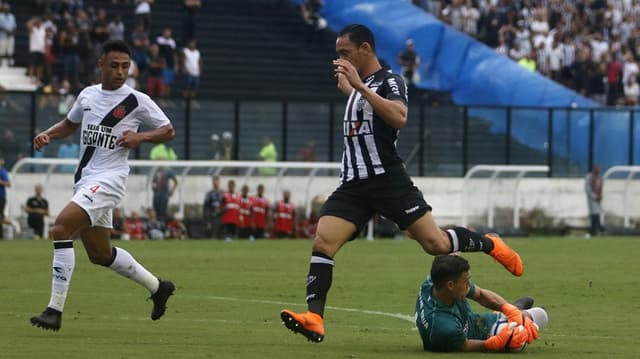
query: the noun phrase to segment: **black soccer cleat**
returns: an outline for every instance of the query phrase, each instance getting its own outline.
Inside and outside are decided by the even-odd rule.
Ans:
[[[157,291],[149,297],[153,302],[153,306],[151,314],[151,319],[156,320],[162,317],[165,312],[166,308],[166,304],[169,298],[175,290],[175,284],[170,281],[166,281],[158,278],[159,282],[159,286]]]
[[[30,321],[32,325],[43,329],[48,330],[58,331],[61,327],[61,320],[62,312],[49,307],[47,307],[40,315],[31,317]]]
[[[516,307],[521,310],[524,310],[532,308],[534,303],[534,298],[530,296],[526,296],[519,298],[512,303]]]

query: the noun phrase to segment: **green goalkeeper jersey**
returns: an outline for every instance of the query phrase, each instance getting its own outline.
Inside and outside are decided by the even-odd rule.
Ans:
[[[483,340],[488,338],[491,327],[496,321],[499,316],[495,313],[477,314],[472,311],[471,307],[466,299],[454,302],[453,305],[447,305],[436,300],[432,295],[433,283],[430,276],[422,284],[416,303],[416,324],[423,342],[424,350],[443,352],[460,351],[465,339],[476,339]],[[466,298],[472,298],[476,288],[472,282]]]

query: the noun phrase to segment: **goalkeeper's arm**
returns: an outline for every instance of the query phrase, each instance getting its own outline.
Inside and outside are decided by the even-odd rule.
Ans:
[[[537,327],[528,315],[523,312],[513,305],[509,303],[502,297],[491,290],[479,288],[476,284],[476,289],[472,299],[489,309],[502,312],[507,317],[510,322],[514,322],[524,326],[529,336],[528,343],[530,343],[539,336]]]

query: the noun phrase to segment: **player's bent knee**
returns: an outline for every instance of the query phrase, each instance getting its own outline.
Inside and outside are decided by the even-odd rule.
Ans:
[[[53,224],[55,225],[51,227],[49,231],[49,236],[52,240],[56,241],[63,240],[67,240],[71,239],[72,233],[66,229],[65,230],[64,226],[57,224]]]
[[[340,246],[340,243],[335,243],[329,239],[325,237],[320,235],[316,235],[313,241],[312,251],[316,252],[320,252],[332,257],[337,251]]]

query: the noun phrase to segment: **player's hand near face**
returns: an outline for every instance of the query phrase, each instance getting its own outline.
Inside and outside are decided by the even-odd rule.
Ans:
[[[341,80],[340,75],[343,75],[345,80],[349,83],[350,86],[358,91],[360,91],[364,85],[355,67],[348,61],[344,59],[337,59],[333,61],[333,65],[337,67],[334,70],[339,81]]]
[[[127,148],[134,148],[140,145],[143,141],[141,136],[136,132],[129,130],[125,130],[122,134],[122,135],[116,142],[117,145]]]

